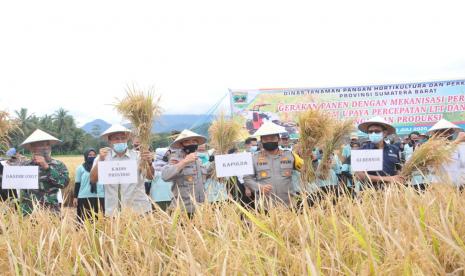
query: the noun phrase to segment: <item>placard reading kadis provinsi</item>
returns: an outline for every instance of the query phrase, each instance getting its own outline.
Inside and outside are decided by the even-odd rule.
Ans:
[[[98,161],[98,182],[103,185],[110,184],[133,184],[138,182],[138,176],[137,161],[133,160],[127,161]]]
[[[352,171],[356,172],[359,171],[383,171],[383,149],[373,149],[371,150],[351,150],[351,163]]]
[[[236,176],[249,175],[254,173],[251,153],[247,152],[243,153],[232,154],[222,155],[215,155],[215,165],[217,177],[225,177]]]
[[[4,166],[2,181],[2,189],[38,189],[39,187],[38,183],[39,177],[38,178],[39,171],[38,166]]]

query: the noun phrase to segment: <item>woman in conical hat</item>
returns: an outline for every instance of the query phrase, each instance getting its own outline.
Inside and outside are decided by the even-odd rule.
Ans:
[[[48,209],[56,213],[60,213],[60,190],[66,187],[69,182],[69,173],[65,164],[51,157],[52,145],[62,142],[60,140],[45,132],[37,128],[21,145],[32,153],[32,159],[24,162],[20,165],[27,166],[39,166],[39,184],[38,189],[29,189],[21,190],[21,207],[23,214],[30,214],[34,208],[34,202],[37,202],[40,206]]]

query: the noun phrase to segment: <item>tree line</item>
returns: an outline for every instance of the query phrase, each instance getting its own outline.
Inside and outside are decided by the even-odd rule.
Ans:
[[[18,148],[23,154],[28,152],[18,146],[34,131],[38,128],[60,139],[62,143],[53,146],[53,153],[60,155],[81,154],[88,148],[100,148],[108,145],[107,143],[99,137],[103,130],[97,127],[92,128],[91,133],[87,133],[82,129],[77,126],[75,118],[67,110],[60,108],[51,114],[47,114],[40,116],[30,113],[27,108],[22,108],[13,112],[12,117],[17,120],[20,131],[13,133],[10,138],[11,146]],[[153,134],[152,141],[152,148],[167,147],[171,142],[171,133],[159,133]],[[209,124],[202,124],[194,130],[202,134],[207,135]]]

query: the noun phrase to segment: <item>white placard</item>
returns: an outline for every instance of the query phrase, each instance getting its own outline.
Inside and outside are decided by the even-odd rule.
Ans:
[[[38,166],[4,166],[2,181],[2,189],[38,189],[39,187],[38,183],[39,177],[38,178],[39,171]]]
[[[222,155],[215,155],[215,164],[217,177],[223,177],[236,176],[249,175],[254,173],[251,153],[247,152],[242,153]]]
[[[373,149],[371,150],[351,150],[351,163],[352,171],[356,172],[359,171],[383,171],[383,149]]]
[[[138,182],[138,174],[137,163],[134,159],[129,161],[98,161],[98,180],[99,184],[133,184]]]

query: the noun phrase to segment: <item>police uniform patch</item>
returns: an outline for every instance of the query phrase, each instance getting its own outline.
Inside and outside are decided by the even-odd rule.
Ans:
[[[187,176],[187,180],[188,182],[192,182],[193,180],[193,176]]]
[[[288,177],[291,176],[291,171],[289,170],[285,170],[284,173],[284,175]]]
[[[263,178],[268,176],[267,172],[265,171],[261,171],[260,174],[261,177]]]

